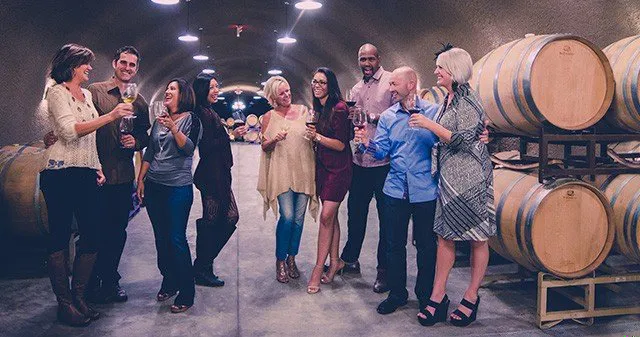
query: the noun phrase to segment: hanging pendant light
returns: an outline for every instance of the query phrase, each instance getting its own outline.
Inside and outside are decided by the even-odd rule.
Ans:
[[[297,42],[297,40],[288,35],[290,34],[286,32],[285,36],[281,37],[277,39],[277,42],[283,44],[292,44]],[[288,30],[288,10],[289,2],[284,2],[285,8],[285,27],[284,31]]]
[[[203,28],[201,27],[199,28],[199,32],[200,38],[199,36],[200,42],[200,44],[198,54],[194,55],[193,58],[194,60],[201,61],[205,61],[209,60],[209,56],[208,56],[202,52],[202,40]]]
[[[313,10],[318,9],[322,7],[322,3],[318,2],[319,1],[307,0],[303,0],[305,1],[300,1],[295,4],[296,9],[307,10]]]
[[[152,0],[152,2],[162,5],[174,5],[179,3],[179,0]]]
[[[187,23],[186,30],[184,34],[178,37],[179,40],[185,42],[193,42],[198,41],[198,37],[190,33],[190,4],[191,0],[186,0],[187,14]]]

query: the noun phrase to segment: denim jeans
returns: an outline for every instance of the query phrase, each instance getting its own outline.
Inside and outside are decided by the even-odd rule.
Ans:
[[[406,199],[398,199],[385,195],[385,214],[389,225],[387,233],[388,245],[387,257],[388,261],[387,278],[390,289],[389,297],[401,300],[407,299],[408,293],[406,288],[407,272],[406,249],[409,219],[413,219],[413,241],[416,247],[417,277],[415,287],[415,293],[422,306],[428,300],[432,292],[435,273],[436,253],[437,245],[436,236],[433,230],[436,200],[425,202],[411,203]]]
[[[145,200],[148,214],[154,230],[158,267],[163,277],[161,290],[166,292],[179,291],[174,303],[181,305],[192,305],[195,293],[194,277],[191,257],[186,235],[187,222],[193,199],[193,185],[188,185],[176,187],[163,185],[147,180],[145,184]]]
[[[296,256],[298,252],[302,234],[305,214],[309,196],[303,193],[297,193],[289,189],[288,191],[279,195],[278,197],[279,212],[280,216],[277,223],[276,232],[276,258],[281,261],[286,259],[287,255]]]

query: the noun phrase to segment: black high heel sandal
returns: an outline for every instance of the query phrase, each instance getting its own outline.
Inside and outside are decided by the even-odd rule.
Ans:
[[[472,312],[469,317],[458,309],[451,313],[457,315],[461,319],[455,319],[450,316],[450,321],[452,325],[459,327],[465,327],[467,326],[476,320],[477,312],[480,301],[480,297],[479,295],[475,304],[474,304],[463,298],[460,304],[473,311]]]
[[[426,306],[420,309],[420,313],[421,313],[427,317],[425,318],[418,316],[419,323],[423,326],[432,326],[437,323],[446,321],[448,309],[450,302],[446,293],[440,303],[435,302],[430,299],[427,300],[427,306],[435,308],[434,314],[432,314],[428,311]]]

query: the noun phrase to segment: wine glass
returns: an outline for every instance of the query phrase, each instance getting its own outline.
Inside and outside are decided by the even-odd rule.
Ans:
[[[348,107],[349,113],[349,119],[353,118],[353,110],[351,110],[355,107],[356,103],[356,100],[354,96],[352,91],[349,89],[347,89],[344,97],[346,103]]]
[[[309,110],[307,114],[305,122],[306,126],[315,126],[317,123],[317,113],[313,110]],[[304,137],[306,140],[310,140],[312,139],[308,138],[307,134],[305,133]]]
[[[128,104],[132,103],[136,100],[138,93],[138,89],[137,84],[133,83],[125,83],[124,86],[122,93],[121,91],[121,96],[124,103],[128,103]]]
[[[121,136],[125,135],[129,135],[133,132],[134,126],[134,121],[136,117],[137,116],[127,116],[120,119],[119,129]],[[120,146],[121,148],[125,148],[125,146],[121,144]]]
[[[362,109],[355,106],[353,115],[352,122],[355,127],[360,130],[364,128],[367,124],[367,116],[366,112]],[[360,143],[360,141],[356,139],[354,139],[354,140],[355,145]]]
[[[152,103],[151,107],[151,111],[155,118],[157,119],[160,117],[167,117],[168,115],[168,111],[166,107],[164,105],[162,101],[156,101]],[[164,126],[160,126],[160,133],[168,131],[168,129]]]
[[[421,109],[418,104],[418,99],[416,95],[413,99],[414,100],[409,101],[408,104],[407,108],[410,115],[411,115],[422,112],[421,111]],[[418,127],[409,127],[413,130],[416,130],[420,128]]]

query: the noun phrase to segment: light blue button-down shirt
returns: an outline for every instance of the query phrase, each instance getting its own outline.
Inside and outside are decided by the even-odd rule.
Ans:
[[[366,151],[370,153],[377,158],[383,158],[388,155],[390,159],[390,171],[386,179],[383,190],[386,195],[399,199],[409,199],[409,203],[415,203],[436,200],[438,191],[437,179],[431,176],[431,151],[438,138],[432,132],[422,128],[411,129],[408,123],[410,114],[403,110],[400,103],[396,103],[382,113],[377,127],[375,139],[370,141]],[[433,120],[440,106],[422,100],[418,100],[418,105],[421,109],[420,113]],[[365,151],[364,146],[360,145],[359,151]]]

